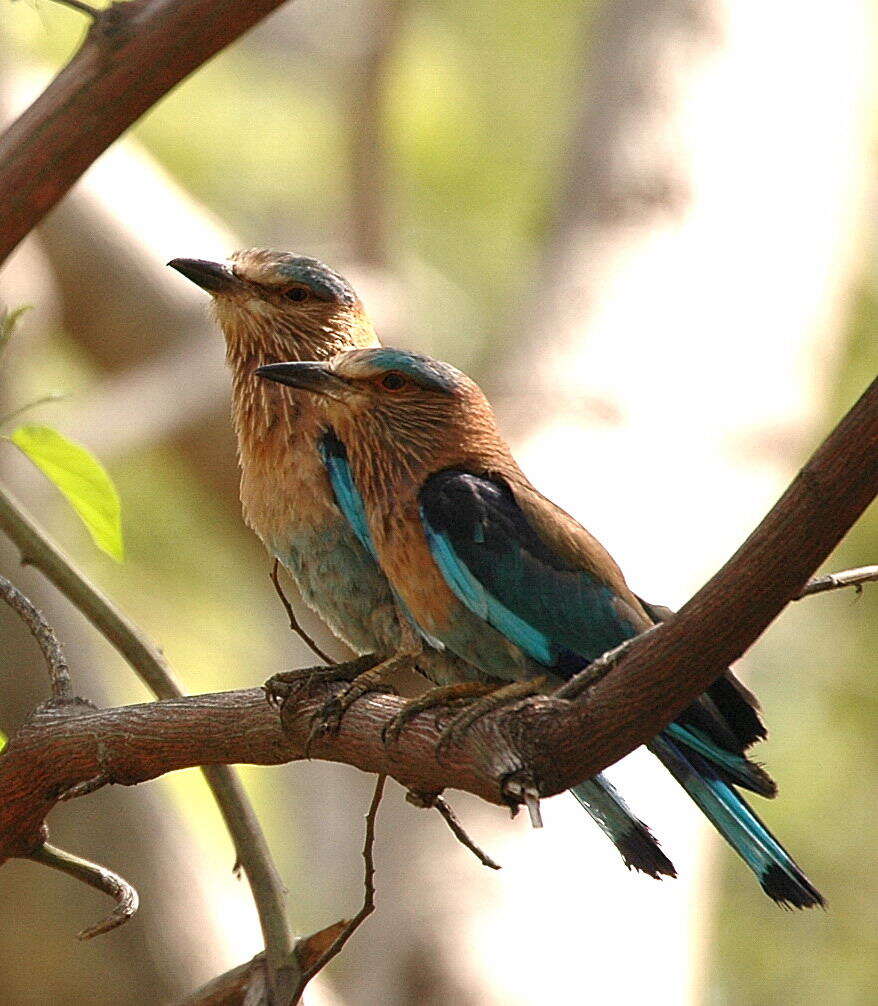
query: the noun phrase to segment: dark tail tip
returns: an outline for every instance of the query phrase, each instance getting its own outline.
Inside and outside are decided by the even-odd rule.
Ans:
[[[626,865],[630,869],[635,869],[655,879],[659,879],[663,876],[676,878],[677,874],[674,865],[665,854],[647,826],[637,822],[633,828],[627,832],[616,843]]]
[[[821,894],[794,865],[788,871],[775,864],[771,864],[761,875],[760,882],[763,889],[776,903],[785,908],[806,908],[819,906],[825,908],[827,903]]]
[[[746,768],[747,788],[761,796],[768,798],[777,796],[778,788],[776,783],[762,765],[745,758]],[[741,780],[737,784],[742,785]]]

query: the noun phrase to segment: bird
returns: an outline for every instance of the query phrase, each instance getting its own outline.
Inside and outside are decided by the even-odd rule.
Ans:
[[[432,639],[495,679],[518,684],[545,680],[557,686],[608,651],[648,629],[669,611],[645,604],[631,590],[611,555],[582,525],[540,493],[524,475],[501,436],[489,402],[476,383],[449,364],[404,350],[385,347],[346,351],[330,360],[283,362],[258,368],[260,377],[311,393],[323,408],[335,445],[336,483],[343,484],[348,518],[376,557],[428,648]],[[747,757],[746,750],[766,733],[755,698],[728,672],[647,745],[751,870],[767,895],[783,907],[824,906],[823,897],[737,791],[742,788],[772,798],[777,787],[766,771]],[[490,699],[476,700],[475,707],[491,708]],[[494,692],[500,697],[515,685]]]
[[[240,493],[244,519],[274,557],[288,569],[304,601],[357,656],[330,668],[307,668],[275,675],[266,685],[269,696],[282,697],[309,680],[349,680],[348,690],[328,702],[316,724],[329,730],[358,696],[379,686],[391,669],[410,662],[450,700],[484,692],[490,677],[441,645],[419,648],[411,623],[364,537],[342,509],[337,481],[336,444],[312,395],[259,379],[257,368],[286,360],[329,360],[342,351],[379,345],[373,324],[349,281],[315,258],[266,249],[249,249],[235,252],[226,263],[177,257],[168,264],[211,295],[214,314],[224,335],[232,378],[232,413],[241,472]],[[646,825],[635,816],[603,774],[574,788],[574,795],[617,848],[626,865],[652,877],[675,876],[675,869]]]

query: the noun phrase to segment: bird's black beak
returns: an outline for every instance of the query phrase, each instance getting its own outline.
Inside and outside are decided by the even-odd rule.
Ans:
[[[331,371],[325,363],[306,361],[304,362],[287,362],[264,365],[255,370],[256,374],[271,381],[331,398],[342,398],[342,393],[347,387],[347,383]]]
[[[176,258],[166,263],[209,293],[216,294],[226,293],[241,286],[241,281],[237,278],[228,265],[205,260],[181,258]]]

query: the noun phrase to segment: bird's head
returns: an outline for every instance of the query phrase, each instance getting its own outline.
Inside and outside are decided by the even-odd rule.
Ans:
[[[343,277],[316,259],[266,249],[249,249],[237,252],[226,262],[178,258],[167,263],[211,295],[215,312],[226,339],[230,362],[252,368],[260,362],[296,359],[327,359],[345,349],[378,344],[374,330],[354,290]]]
[[[261,367],[255,372],[261,377],[312,393],[318,398],[334,428],[351,449],[386,451],[388,447],[405,462],[406,470],[429,469],[461,463],[498,441],[492,410],[480,388],[472,380],[451,365],[429,357],[389,347],[382,347],[344,352],[327,361],[284,362]]]

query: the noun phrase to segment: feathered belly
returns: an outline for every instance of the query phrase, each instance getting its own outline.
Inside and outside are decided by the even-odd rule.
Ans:
[[[393,652],[399,644],[400,630],[396,608],[388,583],[339,514],[339,520],[318,528],[298,527],[285,539],[271,541],[269,548],[291,573],[306,604],[318,614],[335,634],[359,654]]]

